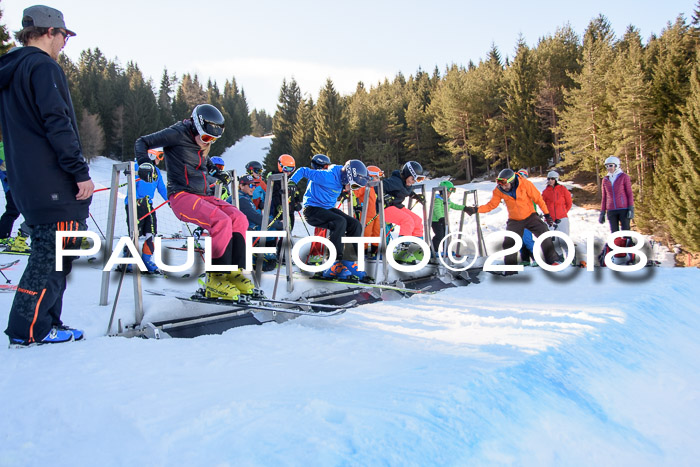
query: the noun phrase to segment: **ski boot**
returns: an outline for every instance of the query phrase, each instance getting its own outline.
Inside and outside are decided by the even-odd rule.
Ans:
[[[74,341],[74,334],[67,330],[62,330],[57,327],[53,327],[45,337],[41,340],[32,342],[10,337],[10,347],[18,348],[37,345],[63,343]]]
[[[153,260],[151,255],[146,254],[142,254],[142,259],[147,269],[148,270],[143,273],[146,274],[159,275],[164,273],[160,270],[157,266]]]
[[[207,272],[205,281],[199,280],[200,284],[204,286],[204,294],[205,298],[220,299],[235,301],[240,297],[240,292],[234,284],[228,280],[228,273],[224,272]]]
[[[6,250],[8,251],[18,253],[27,253],[31,252],[31,248],[27,245],[26,240],[27,242],[27,237],[20,232],[13,240],[12,245]]]
[[[241,271],[235,271],[227,274],[227,280],[235,286],[241,294],[246,295],[253,295],[255,290],[254,284],[248,279],[243,275]]]
[[[420,261],[416,257],[414,253],[410,251],[406,245],[400,245],[394,253],[394,259],[397,263],[411,265],[415,265]]]
[[[311,255],[308,260],[308,265],[319,265],[323,263],[325,259],[323,255]]]
[[[358,270],[358,265],[356,261],[346,260],[341,260],[344,267],[349,271],[350,275],[360,281],[364,281],[369,280],[366,272]]]
[[[54,327],[59,331],[67,331],[73,334],[73,340],[78,341],[83,339],[84,337],[84,332],[81,330],[77,329],[61,324]]]
[[[0,247],[2,247],[4,249],[9,249],[13,244],[13,240],[15,240],[11,237],[6,237],[8,238],[4,238],[0,239]]]
[[[341,280],[347,280],[351,277],[351,273],[343,263],[343,261],[336,261],[328,270],[324,271],[322,275],[324,279]]]

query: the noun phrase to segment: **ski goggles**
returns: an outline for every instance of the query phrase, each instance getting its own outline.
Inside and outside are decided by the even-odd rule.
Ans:
[[[149,149],[148,152],[149,158],[153,161],[159,162],[163,160],[164,158],[164,152],[162,151],[157,150],[153,149]]]
[[[283,174],[284,173],[291,173],[294,171],[295,167],[293,166],[281,166]]]
[[[608,168],[612,168],[616,167],[616,164],[605,164],[605,167]]]
[[[415,183],[420,183],[424,181],[426,177],[423,175],[418,175],[414,176]]]
[[[203,133],[199,135],[202,141],[205,143],[211,144],[215,142],[215,141],[219,138],[205,133]]]
[[[515,173],[514,175],[507,179],[503,178],[497,178],[496,181],[497,185],[503,186],[504,185],[508,183],[512,183],[513,182],[515,178]]]
[[[263,169],[261,168],[251,168],[246,171],[250,174],[258,174],[258,175],[262,173]]]

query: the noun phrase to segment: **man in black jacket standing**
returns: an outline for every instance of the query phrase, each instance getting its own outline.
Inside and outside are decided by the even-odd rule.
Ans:
[[[0,58],[0,122],[3,132],[9,183],[17,206],[32,229],[32,251],[16,292],[5,333],[9,336],[11,345],[28,345],[36,343],[58,343],[82,339],[82,331],[64,326],[60,318],[67,276],[70,272],[73,257],[64,258],[62,271],[55,271],[55,246],[56,232],[86,230],[86,221],[94,187],[82,151],[75,114],[65,74],[56,61],[60,52],[74,32],[67,30],[61,11],[37,4],[24,10],[21,30],[14,35],[23,46],[12,50]],[[71,237],[64,240],[64,249],[80,248],[80,237]]]

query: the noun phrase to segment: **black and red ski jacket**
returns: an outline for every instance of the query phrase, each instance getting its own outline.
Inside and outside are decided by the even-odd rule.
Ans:
[[[135,143],[135,155],[139,165],[151,161],[147,151],[152,148],[163,147],[165,167],[167,171],[168,178],[167,191],[168,197],[182,191],[199,195],[207,195],[208,185],[207,174],[216,168],[195,141],[197,133],[191,120],[188,119],[177,123],[163,130],[138,138]]]

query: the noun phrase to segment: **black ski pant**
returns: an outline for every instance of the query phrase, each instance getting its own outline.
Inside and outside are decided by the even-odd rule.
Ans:
[[[506,229],[515,233],[522,238],[524,230],[527,229],[536,237],[541,235],[549,231],[547,226],[535,212],[525,219],[521,220],[508,219]],[[551,238],[547,238],[541,243],[544,258],[547,263],[551,264],[558,260],[558,255],[556,254],[553,242]],[[505,256],[505,265],[516,265],[518,262],[518,252]],[[510,238],[506,237],[503,242],[503,249],[511,248],[516,243]]]
[[[153,254],[154,247],[153,238],[157,233],[157,218],[150,198],[146,197],[137,199],[137,229],[140,237],[145,235],[146,239],[144,243],[143,254]],[[128,204],[125,205],[126,213],[126,221],[128,226],[130,217]]]
[[[48,334],[52,327],[62,325],[61,319],[63,295],[66,288],[66,280],[71,270],[75,256],[64,257],[62,263],[63,271],[56,271],[56,259],[55,240],[57,231],[70,231],[87,230],[85,220],[36,225],[32,226],[31,243],[31,251],[26,268],[19,282],[9,316],[8,326],[5,332],[9,337],[19,339],[30,343],[40,341]],[[71,237],[64,239],[63,249],[79,249],[82,237]]]
[[[356,245],[349,246],[348,254],[344,254],[344,245],[341,241],[343,236],[352,237],[360,237],[362,232],[362,227],[360,221],[338,209],[334,208],[329,209],[312,206],[306,206],[304,209],[304,215],[309,225],[322,228],[327,229],[329,233],[329,239],[336,248],[337,256],[337,260],[347,259],[348,260],[357,260],[357,252]]]
[[[630,219],[628,218],[628,214],[629,208],[622,209],[608,210],[607,213],[611,234],[620,230],[630,230]]]
[[[5,193],[6,199],[6,206],[5,211],[0,218],[0,238],[7,238],[11,236],[14,223],[19,217],[20,213],[13,200],[11,192],[10,190]]]
[[[445,217],[437,221],[432,222],[431,224],[434,235],[432,239],[432,243],[435,251],[438,255],[440,254],[439,245],[443,238],[444,238],[446,234]]]

